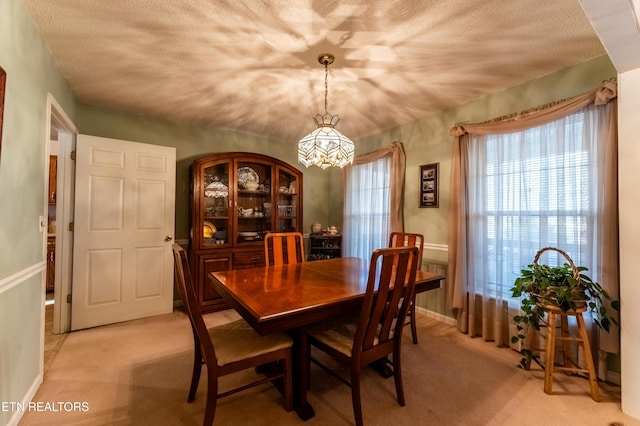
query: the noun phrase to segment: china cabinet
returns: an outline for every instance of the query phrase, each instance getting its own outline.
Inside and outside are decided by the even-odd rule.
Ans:
[[[226,309],[228,305],[215,291],[209,282],[208,273],[216,271],[264,266],[265,262],[263,245],[264,235],[269,232],[301,231],[302,227],[302,173],[294,167],[272,157],[251,153],[233,152],[207,155],[194,161],[190,169],[190,240],[189,249],[190,265],[200,304],[204,312]]]
[[[323,260],[341,257],[341,245],[342,239],[341,235],[333,235],[325,233],[311,233],[309,236],[309,251],[308,260],[312,261],[315,260]]]
[[[48,201],[49,207],[49,224],[48,228],[49,232],[55,233],[51,225],[55,219],[55,205],[57,201],[57,156],[50,156],[49,161]],[[55,279],[55,236],[48,236],[47,243],[46,274],[46,291],[51,293],[54,289]]]
[[[49,177],[48,200],[48,204],[55,204],[57,196],[57,156],[50,156],[49,165]]]
[[[46,292],[50,292],[54,291],[55,285],[55,237],[47,237],[47,247],[46,270]]]

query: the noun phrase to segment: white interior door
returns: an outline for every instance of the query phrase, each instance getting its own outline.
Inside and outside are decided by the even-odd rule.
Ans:
[[[83,135],[78,135],[76,150],[76,176],[72,306],[71,329],[75,330],[171,312],[173,305],[173,259],[171,245],[173,241],[175,208],[175,148]]]

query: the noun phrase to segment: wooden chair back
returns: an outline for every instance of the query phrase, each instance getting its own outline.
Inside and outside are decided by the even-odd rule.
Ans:
[[[303,235],[299,232],[288,232],[284,233],[270,233],[266,234],[264,239],[265,259],[266,266],[301,263],[305,261]]]
[[[417,247],[419,252],[417,259],[418,263],[417,270],[421,270],[423,258],[423,252],[424,238],[423,234],[399,232],[391,232],[389,240],[389,247]],[[414,344],[418,344],[417,328],[415,312],[415,294],[414,294],[411,302],[405,323],[406,326],[411,326],[412,338]]]
[[[200,349],[201,355],[208,369],[217,369],[217,363],[214,346],[208,333],[208,330],[203,318],[190,271],[187,255],[184,249],[179,244],[173,244],[175,281],[179,291],[186,312],[190,320],[196,344]]]
[[[417,247],[394,247],[379,249],[373,252],[371,257],[364,300],[360,312],[353,315],[349,313],[310,325],[306,331],[309,346],[314,346],[332,357],[339,362],[350,367],[351,377],[350,382],[340,374],[311,356],[312,361],[341,381],[351,387],[353,411],[356,425],[361,426],[363,422],[362,405],[360,394],[360,373],[366,365],[377,365],[385,371],[388,363],[394,366],[392,370],[399,405],[405,405],[401,368],[401,340],[404,324],[415,288],[415,284],[419,251]],[[389,360],[388,355],[393,355],[393,361]]]
[[[195,398],[201,373],[202,363],[206,364],[207,380],[207,398],[203,425],[212,426],[218,399],[270,381],[282,382],[282,391],[286,410],[291,411],[293,402],[292,391],[292,360],[291,353],[292,339],[284,333],[274,333],[263,336],[259,335],[242,319],[209,328],[205,324],[197,298],[190,271],[186,253],[178,244],[173,244],[176,283],[191,323],[194,337],[194,362],[188,402],[192,402]],[[218,392],[218,377],[268,364],[279,366],[268,377],[235,387],[220,393]],[[214,341],[220,343],[217,357],[214,348]]]
[[[390,235],[388,247],[417,247],[419,251],[417,259],[418,259],[418,266],[417,270],[421,270],[423,258],[424,235],[415,233],[393,232]]]
[[[379,249],[374,251],[371,258],[366,293],[355,334],[351,357],[361,359],[361,365],[367,364],[399,350],[400,338],[405,319],[414,293],[419,251],[417,247],[398,247]]]

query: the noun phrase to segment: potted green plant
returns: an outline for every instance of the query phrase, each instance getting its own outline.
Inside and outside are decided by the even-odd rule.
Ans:
[[[524,342],[531,328],[539,330],[541,324],[545,324],[545,310],[550,306],[558,307],[564,312],[584,308],[590,313],[597,326],[608,332],[612,323],[618,325],[616,318],[611,316],[607,306],[607,302],[614,310],[619,311],[619,300],[611,300],[608,293],[595,281],[583,273],[587,268],[581,266],[577,267],[568,255],[563,251],[557,248],[547,247],[538,251],[533,262],[525,269],[521,270],[521,275],[516,279],[511,291],[513,297],[522,297],[521,302],[522,314],[512,317],[518,333],[511,338],[512,343]],[[568,263],[555,267],[538,263],[540,256],[547,250],[556,251],[565,257]],[[532,350],[522,345],[521,353],[523,357],[518,367],[524,368],[528,357],[533,356]]]

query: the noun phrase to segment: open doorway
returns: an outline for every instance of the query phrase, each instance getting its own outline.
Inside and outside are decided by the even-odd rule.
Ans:
[[[49,171],[46,183],[47,205],[45,215],[47,219],[46,258],[47,267],[45,291],[44,340],[44,358],[45,370],[52,357],[56,353],[70,329],[70,311],[66,296],[71,293],[71,266],[73,237],[69,225],[73,219],[74,170],[72,152],[75,148],[76,127],[50,93],[47,98],[47,137],[46,160],[49,165]]]

